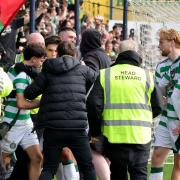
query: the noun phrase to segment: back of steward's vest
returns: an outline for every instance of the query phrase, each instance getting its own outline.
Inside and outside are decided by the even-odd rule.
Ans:
[[[100,71],[100,78],[101,84],[104,90],[104,100],[103,123],[102,130],[103,134],[107,137],[110,143],[116,143],[139,144],[145,144],[151,141],[151,133],[152,113],[151,106],[150,102],[151,94],[154,88],[154,84],[153,77],[151,73],[139,67],[134,66],[126,64],[120,64],[107,69]]]

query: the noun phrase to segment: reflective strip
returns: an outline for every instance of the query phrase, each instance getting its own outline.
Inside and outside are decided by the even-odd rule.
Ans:
[[[132,103],[124,103],[118,104],[112,103],[114,104],[105,104],[104,107],[106,109],[144,109],[152,111],[151,110],[151,106],[144,104],[138,103],[140,104]]]
[[[149,73],[146,69],[145,71],[146,75],[147,82],[146,80],[146,85],[145,100],[145,104],[139,103],[109,103],[111,102],[110,99],[110,68],[107,68],[105,71],[105,83],[106,99],[106,104],[104,106],[105,109],[119,109],[117,108],[126,109],[145,109],[151,111],[151,107],[148,104],[149,99],[148,94],[148,93],[150,86],[150,78]]]
[[[105,83],[106,97],[106,105],[109,106],[110,106],[110,101],[111,103],[110,98],[110,68],[107,68],[105,71]]]
[[[104,126],[136,126],[147,127],[151,128],[152,126],[152,124],[150,122],[138,120],[104,120],[103,123]]]
[[[145,104],[148,104],[149,99],[148,94],[148,93],[150,86],[150,80],[149,71],[147,70],[145,70],[146,78],[146,86],[145,90],[146,88],[145,95]]]

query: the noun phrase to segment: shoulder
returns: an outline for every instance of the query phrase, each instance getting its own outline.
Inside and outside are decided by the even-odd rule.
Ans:
[[[17,75],[15,78],[15,79],[19,79],[19,78],[23,79],[27,79],[27,74],[25,72],[21,72],[18,74]]]
[[[172,63],[172,61],[168,58],[158,63],[157,66],[158,67],[170,66]]]
[[[79,72],[80,72],[84,75],[87,74],[85,75],[92,76],[96,76],[97,75],[97,71],[90,67],[86,65],[79,65],[78,73]]]
[[[20,84],[18,83],[23,84],[26,85],[24,84],[29,85],[31,83],[31,79],[25,72],[21,72],[14,78],[13,83],[14,84]]]

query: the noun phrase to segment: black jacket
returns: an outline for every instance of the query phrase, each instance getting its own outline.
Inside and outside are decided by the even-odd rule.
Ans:
[[[95,72],[88,67],[81,65],[79,61],[75,60],[70,56],[65,56],[54,59],[46,60],[43,66],[42,72],[35,80],[30,86],[28,86],[24,93],[25,97],[31,100],[38,96],[38,95],[43,94],[41,99],[39,112],[38,115],[38,119],[37,128],[41,128],[45,127],[55,129],[74,129],[74,130],[87,128],[87,123],[86,100],[86,94],[90,87],[94,82],[96,77]]]
[[[85,64],[98,72],[99,72],[99,69],[104,69],[109,67],[111,63],[111,60],[109,56],[107,56],[107,55],[101,47],[101,35],[98,30],[92,29],[88,29],[84,31],[82,35],[82,41],[81,39],[80,49],[83,59],[83,60],[85,63]]]
[[[84,55],[83,60],[87,66],[91,67],[92,69],[98,72],[99,72],[100,69],[104,69],[109,67],[111,63],[111,60],[106,54],[103,50],[104,49],[98,48],[100,49],[96,49],[89,52],[85,54],[85,57]]]
[[[90,128],[91,135],[95,137],[101,134],[101,129],[102,117],[103,119],[102,114],[104,107],[104,92],[102,87],[100,83],[100,76],[98,76],[94,84],[93,88],[88,97],[87,104],[88,113],[88,117]],[[136,52],[132,51],[126,51],[124,52],[119,54],[119,55],[114,65],[121,64],[130,64],[133,66],[140,66],[142,60],[138,54]],[[158,116],[161,112],[162,108],[162,102],[160,98],[159,90],[155,87],[154,90],[151,95],[151,104],[152,108],[153,116],[154,117]]]
[[[6,52],[7,53],[3,56],[1,61],[0,62],[0,66],[3,66],[5,70],[5,71],[9,71],[8,70],[14,63],[14,62],[16,55],[16,39],[17,29],[23,26],[24,24],[24,18],[16,18],[18,19],[14,19],[11,24],[11,31],[3,36],[1,33],[0,38],[0,43],[2,43],[4,48]]]

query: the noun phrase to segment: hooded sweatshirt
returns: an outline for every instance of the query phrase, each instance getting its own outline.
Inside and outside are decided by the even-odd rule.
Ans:
[[[111,63],[111,59],[107,55],[101,47],[101,36],[100,32],[94,29],[88,29],[83,32],[80,46],[80,50],[84,61],[86,65],[90,67],[96,71],[100,71],[98,70],[101,69],[108,68],[109,67]]]

